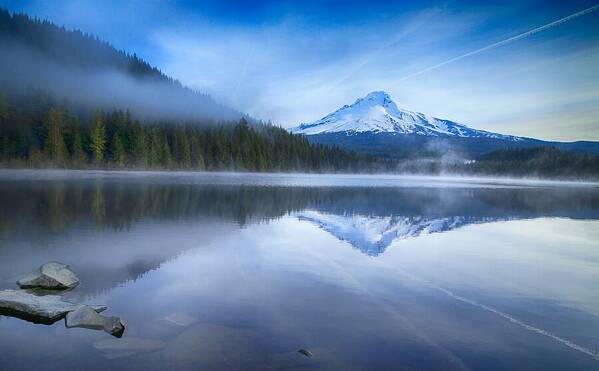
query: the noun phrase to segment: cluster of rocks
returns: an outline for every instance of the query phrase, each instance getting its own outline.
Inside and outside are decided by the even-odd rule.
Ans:
[[[69,269],[67,265],[55,262],[50,262],[43,265],[37,270],[16,281],[22,290],[0,290],[0,313],[27,320],[32,322],[50,324],[66,317],[65,324],[67,328],[83,328],[97,330],[102,330],[116,337],[121,337],[124,332],[125,327],[122,320],[118,317],[109,317],[99,314],[108,308],[102,305],[90,305],[70,303],[54,293],[59,290],[63,291],[73,289],[79,284],[79,280],[75,273]]]

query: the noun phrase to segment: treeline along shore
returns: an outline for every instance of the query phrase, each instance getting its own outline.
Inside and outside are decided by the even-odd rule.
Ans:
[[[383,161],[330,146],[311,144],[303,137],[290,134],[286,130],[269,124],[248,122],[245,118],[235,121],[217,123],[179,122],[143,122],[133,119],[130,113],[119,110],[108,112],[96,111],[92,114],[78,115],[58,105],[43,110],[39,101],[30,101],[29,107],[17,107],[12,110],[6,100],[0,97],[0,160],[5,167],[56,167],[60,168],[133,169],[201,170],[337,172],[382,171]]]
[[[192,122],[166,121],[146,122],[135,119],[129,112],[120,110],[105,112],[99,110],[77,114],[64,106],[45,104],[49,99],[44,94],[30,95],[26,103],[12,105],[0,94],[0,166],[16,168],[131,169],[223,171],[352,173],[394,173],[401,174],[506,176],[536,178],[599,180],[599,156],[547,147],[517,149],[507,148],[487,153],[473,160],[453,159],[448,160],[440,154],[430,157],[390,160],[341,149],[335,146],[311,143],[303,136],[292,134],[279,127],[246,119],[222,122]]]

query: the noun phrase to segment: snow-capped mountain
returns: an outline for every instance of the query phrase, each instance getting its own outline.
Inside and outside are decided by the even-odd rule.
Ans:
[[[519,137],[494,133],[486,131],[473,129],[467,126],[448,120],[435,118],[424,114],[399,108],[387,93],[382,91],[374,91],[362,98],[357,99],[353,104],[345,106],[315,122],[302,124],[289,130],[296,134],[313,135],[339,133],[354,135],[366,133],[385,134],[407,134],[436,137],[485,138],[515,141],[519,141],[525,139]]]
[[[305,210],[294,215],[300,220],[311,222],[340,240],[344,241],[365,254],[371,256],[377,256],[385,251],[394,241],[417,237],[423,235],[448,231],[470,224],[486,223],[501,220],[507,220],[511,218],[476,217],[458,216],[438,217],[416,216],[390,216],[380,217],[360,215],[339,215],[310,210]]]

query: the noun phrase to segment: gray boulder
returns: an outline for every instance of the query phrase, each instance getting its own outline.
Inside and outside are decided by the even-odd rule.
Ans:
[[[42,322],[50,322],[58,320],[64,317],[67,313],[81,308],[86,305],[78,304],[65,301],[60,296],[54,295],[36,296],[24,290],[4,290],[0,292],[0,311],[9,315],[13,314],[18,317],[35,322],[39,321]],[[101,312],[107,309],[107,306],[97,305],[92,305],[91,308],[97,312]]]
[[[102,330],[116,337],[121,337],[124,331],[125,327],[120,318],[116,317],[108,317],[98,314],[91,306],[82,306],[82,307],[67,314],[65,322],[67,328],[83,328],[97,330]]]
[[[75,273],[71,271],[67,265],[56,262],[50,262],[43,265],[37,270],[18,280],[17,283],[21,288],[37,288],[57,290],[71,289],[75,287],[79,284],[79,280]]]

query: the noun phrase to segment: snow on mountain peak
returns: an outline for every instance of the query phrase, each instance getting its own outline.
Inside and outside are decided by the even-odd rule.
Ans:
[[[473,129],[461,124],[447,120],[431,117],[424,114],[403,109],[398,107],[389,94],[383,91],[374,91],[361,98],[357,99],[353,104],[345,106],[315,122],[302,124],[289,130],[293,133],[308,135],[339,133],[354,135],[362,133],[410,134],[417,135],[443,137],[456,137],[489,138],[519,141],[522,138]]]
[[[483,223],[500,220],[509,220],[510,218],[473,217],[461,216],[432,217],[420,216],[404,216],[398,215],[388,216],[344,215],[339,215],[311,210],[305,210],[294,214],[300,220],[310,222],[340,240],[345,241],[366,255],[377,256],[381,254],[394,242],[423,235],[444,232],[459,228],[465,225]]]
[[[390,103],[394,104],[394,103],[389,94],[383,91],[375,91],[366,95],[365,97],[358,99],[358,101],[364,100],[365,101],[370,101],[378,103],[382,105],[388,104]]]

